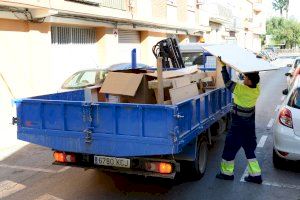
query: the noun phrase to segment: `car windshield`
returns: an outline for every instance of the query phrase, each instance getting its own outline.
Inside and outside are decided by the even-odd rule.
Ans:
[[[300,88],[297,88],[293,93],[289,101],[288,105],[295,108],[300,109]]]
[[[84,71],[81,71],[74,74],[69,78],[65,81],[62,87],[64,89],[78,89],[96,85],[101,85],[99,84],[103,83],[105,77],[107,73],[106,71],[102,70],[88,70]]]
[[[185,66],[199,65],[203,65],[204,64],[203,61],[203,53],[201,52],[195,52],[191,53],[182,53],[182,55]]]

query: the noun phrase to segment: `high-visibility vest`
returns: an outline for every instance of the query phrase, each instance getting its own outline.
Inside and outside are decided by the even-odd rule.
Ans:
[[[245,108],[250,108],[255,107],[257,100],[260,94],[260,85],[258,84],[256,88],[251,88],[243,84],[238,83],[237,82],[233,91],[234,97],[234,103],[239,106]]]

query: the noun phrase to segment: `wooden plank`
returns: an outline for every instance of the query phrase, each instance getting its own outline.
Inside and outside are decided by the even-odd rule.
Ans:
[[[206,77],[207,77],[207,73],[198,71],[198,72],[188,75],[184,75],[188,77],[189,77],[191,82],[197,82],[202,79]]]
[[[207,74],[208,73],[202,72],[199,71],[199,72],[183,76],[186,77],[188,77],[190,80],[190,82],[199,82],[199,80],[204,79],[206,78]],[[149,89],[157,89],[158,85],[158,81],[156,80],[151,80],[153,81],[148,81],[148,85]],[[163,87],[165,88],[172,87],[172,80],[174,79],[163,79]]]
[[[221,88],[225,87],[223,79],[221,72],[222,68],[222,63],[218,60],[220,59],[217,59],[216,74],[216,82],[215,84],[216,88]]]
[[[148,81],[148,88],[151,89],[157,89],[158,87],[158,81],[156,80],[151,80],[153,81]],[[164,88],[171,87],[172,87],[172,80],[170,79],[163,79],[163,86]]]
[[[164,95],[163,78],[163,73],[162,69],[163,71],[162,61],[162,57],[158,57],[157,60],[157,79],[158,83],[157,92],[157,103],[159,104],[163,104],[164,102]]]
[[[183,87],[170,89],[170,94],[171,100],[173,105],[183,101],[194,97],[198,95],[199,95],[199,93],[198,88],[196,83],[194,83]]]
[[[180,69],[173,70],[169,71],[165,71],[161,74],[163,74],[163,78],[173,78],[186,75],[191,74],[192,74],[198,71],[198,68],[195,64],[195,66],[188,67]],[[158,76],[156,71],[152,73],[147,73],[148,76],[156,77]]]

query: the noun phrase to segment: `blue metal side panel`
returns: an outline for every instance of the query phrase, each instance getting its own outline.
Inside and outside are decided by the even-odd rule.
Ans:
[[[174,117],[174,106],[124,104],[98,103],[93,104],[82,102],[33,99],[23,99],[17,103],[17,111],[20,122],[18,125],[18,138],[22,140],[37,144],[58,150],[101,155],[126,157],[131,156],[142,156],[172,154],[178,151],[177,147],[178,143],[175,127],[176,121]]]
[[[31,99],[35,99],[52,100],[58,100],[75,101],[84,101],[84,91],[82,88],[81,90],[77,90],[65,92],[51,94],[43,95],[39,96],[31,97]]]
[[[210,127],[210,126],[228,113],[229,113],[231,105],[231,94],[226,88],[221,88],[199,96],[199,97],[177,104],[178,110],[178,115],[182,116],[179,120],[178,124],[179,136],[179,144],[178,148],[179,152],[183,150],[185,146]]]
[[[176,106],[156,105],[128,104],[96,103],[93,104],[81,101],[72,101],[63,99],[80,99],[83,94],[78,91],[74,91],[62,94],[57,94],[46,96],[35,97],[34,99],[24,99],[16,102],[17,106],[17,117],[19,118],[18,129],[18,138],[23,140],[58,150],[101,155],[126,157],[133,156],[145,156],[171,154],[176,154],[181,152],[184,147],[223,116],[229,112],[231,101],[231,95],[227,89],[219,89],[209,93],[201,95],[193,99],[180,103]],[[74,92],[75,97],[72,97],[72,92]]]

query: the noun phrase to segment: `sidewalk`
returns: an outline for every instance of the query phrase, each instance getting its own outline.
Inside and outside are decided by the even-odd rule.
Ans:
[[[17,138],[17,127],[14,125],[10,124],[10,120],[12,116],[6,112],[7,113],[1,113],[0,120],[0,161],[1,161],[8,157],[26,145],[27,145],[27,143],[19,140]]]
[[[4,83],[0,79],[0,132],[0,161],[4,159],[20,149],[28,143],[24,142],[23,142],[17,139],[17,128],[16,126],[11,124],[12,117],[17,115],[16,114],[16,109],[12,103],[13,96],[7,89],[7,88]]]

